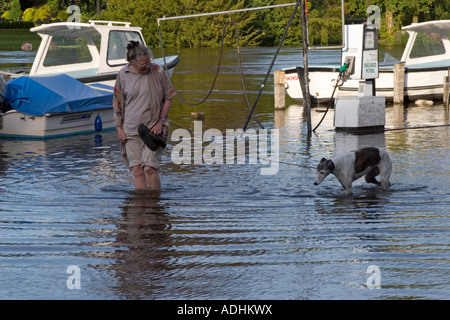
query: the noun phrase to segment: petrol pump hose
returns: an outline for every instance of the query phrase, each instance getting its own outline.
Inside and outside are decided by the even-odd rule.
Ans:
[[[333,101],[334,95],[337,88],[338,87],[342,85],[346,80],[345,74],[348,69],[349,65],[348,63],[344,63],[339,69],[339,73],[337,78],[335,84],[330,100],[329,100],[327,108],[322,118],[316,126],[312,131],[315,132],[315,131],[320,125],[324,119]],[[342,84],[340,84],[340,82],[342,79]]]

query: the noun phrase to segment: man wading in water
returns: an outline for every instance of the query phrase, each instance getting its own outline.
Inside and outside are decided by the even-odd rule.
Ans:
[[[119,71],[114,88],[113,105],[115,112],[115,121],[118,138],[121,143],[121,152],[125,162],[133,174],[135,190],[145,189],[160,190],[161,186],[158,172],[162,153],[164,148],[168,133],[168,115],[171,105],[171,99],[175,95],[175,91],[168,77],[162,67],[152,62],[152,53],[150,49],[136,41],[131,41],[127,46],[127,65]]]

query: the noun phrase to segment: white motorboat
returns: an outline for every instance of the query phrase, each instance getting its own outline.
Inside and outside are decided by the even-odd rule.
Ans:
[[[385,96],[387,101],[393,100],[394,82],[393,64],[403,63],[405,67],[404,81],[404,90],[405,100],[414,101],[419,99],[436,100],[441,100],[443,96],[444,77],[449,75],[450,63],[450,20],[440,20],[412,24],[403,28],[409,34],[409,38],[400,61],[387,55],[379,68],[379,78],[375,79],[376,87],[376,95]],[[308,66],[310,82],[309,87],[312,103],[325,103],[329,101],[332,95],[336,79],[339,73],[339,65],[327,66],[313,66]],[[302,101],[303,97],[300,85],[298,72],[296,67],[284,68],[286,91],[292,99]],[[337,88],[334,97],[353,96],[358,96],[359,81],[349,79],[341,86]],[[345,52],[346,48],[341,51]]]
[[[12,79],[2,85],[5,92],[0,92],[0,105],[7,89],[9,89],[8,108],[0,111],[0,136],[28,138],[47,138],[109,129],[114,127],[112,101],[113,89],[117,73],[126,63],[126,46],[131,39],[145,44],[140,27],[135,27],[126,22],[102,21],[91,21],[87,23],[64,22],[42,25],[29,30],[37,32],[42,38],[31,69],[28,75],[6,74]],[[178,56],[170,56],[153,60],[166,69],[170,77],[179,60]]]

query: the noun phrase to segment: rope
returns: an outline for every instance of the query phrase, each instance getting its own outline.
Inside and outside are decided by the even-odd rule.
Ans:
[[[251,108],[250,105],[245,84],[242,65],[242,61],[240,52],[239,35],[239,31],[237,25],[234,20],[232,20],[230,15],[228,20],[225,24],[223,29],[220,48],[219,59],[214,79],[210,88],[207,94],[200,102],[196,103],[186,101],[178,92],[172,82],[171,82],[176,94],[180,99],[184,103],[191,106],[197,106],[203,103],[208,99],[212,92],[215,86],[219,73],[221,65],[221,61],[223,56],[223,51],[225,34],[227,26],[230,24],[234,25],[237,46],[238,58],[240,70],[240,75],[243,92],[249,109]],[[158,23],[159,36],[161,49],[166,70],[167,70],[167,66],[166,59],[164,52],[163,42],[162,37],[161,27]],[[264,128],[254,115],[254,119],[263,130]]]
[[[339,73],[337,80],[336,78],[336,83],[333,90],[330,100],[329,100],[327,108],[323,116],[319,122],[312,131],[315,132],[315,131],[320,125],[324,119],[326,115],[327,114],[333,100],[334,95],[336,90],[339,85],[339,82],[342,78],[344,71],[341,70]]]
[[[244,95],[248,107],[250,111],[251,110],[250,103],[248,97],[244,79],[242,64],[242,62],[240,50],[239,38],[238,33],[238,29],[236,24],[234,20],[232,20],[230,15],[229,22],[230,23],[232,23],[235,29],[236,40],[237,46],[238,58],[240,70],[241,85],[242,85]],[[264,128],[262,125],[254,115],[253,117],[254,119],[263,130]]]
[[[395,128],[388,128],[384,130],[385,132],[390,131],[411,130],[409,129],[425,129],[434,128],[449,127],[450,125],[450,124],[445,124],[441,125],[437,125],[419,126],[413,127]]]
[[[271,71],[278,55],[285,38],[294,18],[296,12],[300,4],[301,0],[297,0],[296,4],[284,32],[281,40],[278,46],[275,54],[273,58],[270,66],[267,72],[264,80],[262,85],[261,86],[256,99],[244,125],[243,130],[245,132],[254,111],[261,95],[268,78],[271,73]]]
[[[180,99],[183,102],[188,105],[193,106],[197,106],[205,102],[209,97],[212,92],[219,74],[223,52],[223,43],[226,26],[227,26],[229,22],[227,22],[224,27],[224,28],[221,41],[220,51],[218,64],[216,70],[215,76],[210,89],[206,96],[200,102],[196,103],[186,101],[179,93],[176,89],[172,82],[170,78],[169,79],[169,80],[174,88],[176,94]],[[159,38],[160,42],[161,50],[164,62],[165,67],[166,71],[168,69],[164,49],[162,37],[161,27],[162,26],[158,25]]]
[[[290,165],[299,167],[304,168],[312,169],[316,169],[316,167],[309,166],[305,165],[302,165],[294,163],[277,160],[273,160],[268,158],[262,158],[263,160],[272,162],[276,162],[282,164]]]

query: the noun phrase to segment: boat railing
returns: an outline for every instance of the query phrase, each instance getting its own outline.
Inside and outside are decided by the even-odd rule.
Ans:
[[[89,20],[89,23],[92,25],[97,25],[102,24],[102,25],[106,24],[108,26],[113,26],[113,24],[119,25],[123,25],[125,27],[131,27],[131,22],[125,22],[115,21],[97,20]]]

